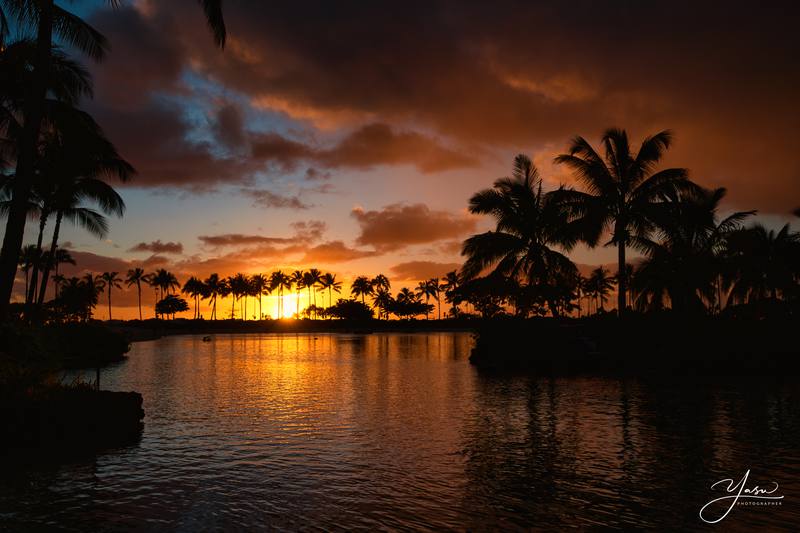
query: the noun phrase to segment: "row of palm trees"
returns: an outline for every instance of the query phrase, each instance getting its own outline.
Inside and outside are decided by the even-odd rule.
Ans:
[[[771,301],[797,302],[800,294],[800,233],[792,232],[788,223],[776,232],[758,224],[743,225],[756,211],[739,211],[720,219],[720,204],[727,192],[723,188],[708,190],[691,181],[685,168],[656,169],[673,138],[668,130],[646,138],[636,152],[632,150],[625,130],[609,129],[601,139],[602,151],[597,151],[582,137],[575,138],[569,152],[554,159],[572,170],[583,190],[563,186],[545,193],[539,172],[526,155],[516,156],[511,177],[498,179],[492,188],[477,192],[470,200],[470,212],[494,217],[496,229],[467,238],[462,248],[466,259],[460,275],[467,294],[482,302],[494,298],[492,312],[509,303],[523,314],[544,309],[555,317],[573,311],[584,297],[599,311],[615,283],[617,290],[617,310],[655,311],[667,308],[692,313],[720,313],[725,305]],[[613,277],[600,268],[585,280],[579,276],[576,265],[565,255],[578,244],[616,246],[618,253],[618,270]],[[643,257],[635,267],[626,261],[629,248],[638,251]]]
[[[88,23],[52,0],[1,0],[0,6],[0,120],[0,213],[7,218],[0,257],[0,320],[7,316],[17,270],[23,250],[23,238],[27,219],[38,219],[38,257],[52,260],[32,262],[26,273],[26,297],[29,313],[42,306],[51,269],[58,264],[55,260],[59,230],[63,221],[76,223],[99,237],[108,232],[104,214],[122,215],[124,208],[123,200],[105,183],[108,178],[130,179],[134,169],[122,158],[91,116],[79,108],[82,100],[92,96],[91,76],[86,68],[66,55],[54,40],[64,43],[94,60],[102,59],[108,49],[107,39]],[[220,0],[204,0],[200,3],[218,46],[223,47],[226,36]],[[42,253],[44,230],[51,219],[54,223],[49,255]],[[7,42],[11,27],[23,37],[14,42]]]
[[[69,313],[85,319],[91,316],[91,310],[97,303],[99,295],[105,292],[109,321],[112,317],[113,291],[121,289],[123,283],[129,288],[136,288],[139,319],[143,319],[142,306],[142,287],[151,287],[155,292],[156,318],[164,314],[158,312],[159,306],[168,299],[175,301],[165,308],[179,305],[178,291],[191,299],[194,319],[202,318],[201,302],[208,300],[211,307],[211,319],[216,321],[218,299],[231,297],[230,319],[235,317],[238,303],[240,317],[246,320],[248,316],[248,297],[258,304],[258,317],[265,318],[262,308],[263,296],[278,296],[278,317],[286,317],[284,295],[296,294],[296,303],[293,315],[299,317],[317,318],[330,315],[326,311],[334,306],[334,294],[341,294],[343,285],[333,273],[322,273],[319,269],[297,270],[290,273],[279,270],[268,275],[258,274],[250,275],[239,273],[226,277],[212,274],[204,280],[192,275],[182,285],[174,274],[163,268],[147,274],[143,268],[137,267],[129,270],[123,279],[119,272],[87,273],[83,276],[66,279],[62,276],[53,276],[59,296],[54,302],[55,307],[66,305],[71,309],[77,308],[81,311]],[[435,299],[441,319],[441,296],[451,305],[451,315],[458,315],[458,299],[459,275],[454,271],[440,279],[434,278],[420,282],[415,290],[404,287],[394,296],[390,293],[391,283],[385,275],[379,274],[373,278],[362,276],[355,277],[350,286],[350,295],[353,301],[359,301],[365,308],[377,310],[378,318],[388,319],[391,313],[403,319],[424,314],[427,319],[434,307],[427,300]],[[300,309],[300,296],[305,290],[309,296],[306,309]],[[317,305],[316,296],[321,295],[322,305]]]

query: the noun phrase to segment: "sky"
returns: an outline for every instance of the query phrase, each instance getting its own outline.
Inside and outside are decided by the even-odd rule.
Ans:
[[[183,281],[190,275],[251,273],[314,267],[333,272],[347,284],[355,275],[387,274],[396,289],[459,268],[462,239],[491,227],[489,221],[467,213],[468,197],[509,172],[515,154],[530,154],[549,187],[576,183],[567,170],[551,163],[576,134],[596,142],[608,126],[625,128],[633,140],[670,128],[677,138],[663,165],[689,168],[693,179],[706,187],[727,187],[725,210],[758,209],[759,221],[775,227],[791,220],[790,211],[800,205],[797,86],[800,80],[795,32],[800,9],[795,3],[637,2],[439,2],[260,2],[229,0],[223,3],[229,39],[224,50],[216,49],[196,1],[123,0],[115,9],[100,0],[63,3],[108,36],[112,50],[101,64],[87,63],[95,79],[95,98],[84,103],[138,174],[119,189],[128,207],[122,220],[112,219],[108,238],[101,240],[69,227],[61,238],[79,263],[65,273],[124,271],[131,267],[168,268]],[[613,264],[615,250],[578,248],[569,255],[581,265]],[[136,298],[133,291],[119,291],[114,318],[134,317]],[[33,241],[35,228],[30,224],[25,239]]]

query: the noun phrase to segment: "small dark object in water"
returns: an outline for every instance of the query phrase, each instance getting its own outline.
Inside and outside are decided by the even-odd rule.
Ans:
[[[204,336],[202,339],[203,342],[210,342],[212,339],[212,337],[210,336]]]

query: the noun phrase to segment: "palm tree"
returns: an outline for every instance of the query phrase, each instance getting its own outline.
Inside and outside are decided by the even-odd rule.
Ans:
[[[574,139],[568,153],[557,156],[555,162],[567,165],[588,190],[584,192],[564,188],[557,193],[559,201],[569,213],[571,221],[577,221],[581,226],[583,240],[591,246],[596,246],[604,231],[610,228],[612,237],[608,244],[616,245],[618,250],[618,272],[623,272],[626,262],[626,248],[635,237],[646,237],[652,229],[650,215],[652,208],[665,194],[678,190],[691,190],[697,187],[689,180],[687,170],[682,168],[670,168],[655,172],[656,167],[671,144],[673,137],[671,131],[663,131],[645,138],[635,156],[631,151],[626,131],[613,128],[606,131],[601,140],[604,150],[604,157],[600,156],[585,138],[579,136]],[[627,287],[625,277],[621,275],[618,290],[618,308],[620,316],[625,308]]]
[[[55,252],[55,256],[51,258],[49,253],[46,254],[45,264],[51,264],[54,270],[54,275],[50,278],[55,281],[57,277],[64,278],[59,275],[59,266],[62,264],[67,264],[76,265],[76,261],[68,250],[61,248],[57,248]],[[54,299],[57,295],[58,291],[58,285],[54,289]]]
[[[332,291],[335,291],[337,294],[341,292],[342,286],[342,282],[336,280],[336,276],[331,273],[327,273],[322,275],[320,281],[320,285],[322,290],[328,289],[329,301],[329,306],[332,306]]]
[[[15,18],[19,27],[36,27],[36,54],[31,63],[29,83],[25,88],[27,95],[21,106],[25,120],[18,144],[15,174],[18,178],[15,185],[0,257],[0,318],[4,318],[10,301],[18,259],[22,245],[27,211],[26,206],[33,181],[35,154],[51,80],[50,74],[53,63],[53,34],[94,59],[102,59],[107,48],[106,38],[78,17],[57,5],[54,0],[5,0],[4,5]],[[222,11],[222,0],[199,0],[217,47],[225,47],[226,31]],[[113,4],[117,0],[107,0]]]
[[[724,253],[729,235],[740,229],[743,221],[755,212],[736,212],[719,221],[716,214],[726,192],[724,188],[710,190],[700,189],[691,193],[666,195],[651,215],[659,240],[637,237],[635,245],[647,255],[633,277],[636,295],[633,301],[639,309],[653,310],[664,309],[668,297],[672,309],[684,313],[700,314],[706,311],[706,301],[710,307],[715,300],[718,308],[722,300],[720,275],[723,270]]]
[[[390,292],[386,289],[382,288],[378,288],[373,297],[373,307],[379,309],[379,318],[383,315],[388,321],[389,312],[392,306],[393,300]]]
[[[19,259],[20,267],[25,274],[25,293],[26,303],[29,303],[29,272],[35,267],[33,266],[39,263],[41,258],[40,249],[35,245],[26,245],[23,249]]]
[[[201,280],[193,276],[191,276],[184,284],[181,290],[183,293],[188,295],[194,299],[194,312],[193,319],[198,319],[200,314],[199,305],[199,299],[205,292],[205,286]]]
[[[143,281],[146,281],[146,275],[144,270],[138,266],[137,268],[127,270],[126,283],[128,288],[136,284],[137,290],[138,302],[139,320],[142,321],[141,298],[141,285]]]
[[[112,320],[111,307],[111,297],[112,289],[116,288],[119,289],[121,288],[121,283],[122,279],[118,277],[119,272],[104,272],[101,276],[104,285],[107,290],[108,296],[108,301],[109,321]]]
[[[290,276],[291,281],[295,287],[296,295],[296,312],[295,314],[297,318],[300,318],[300,293],[303,288],[305,288],[304,283],[304,272],[301,270],[295,270]]]
[[[248,279],[246,275],[242,273],[238,273],[228,278],[228,283],[230,287],[230,292],[232,296],[232,307],[231,318],[235,318],[235,303],[239,301],[246,296],[248,289]],[[245,313],[240,310],[243,320],[246,320]]]
[[[365,276],[357,276],[353,281],[351,285],[351,294],[357,298],[360,296],[363,304],[365,302],[365,297],[373,294],[374,290],[371,280]]]
[[[430,296],[434,296],[438,298],[438,280],[434,280],[435,282],[435,288],[430,279],[419,282],[416,289],[416,293],[420,298],[424,296],[425,298],[425,303],[428,304]],[[426,321],[429,317],[429,313],[426,309]]]
[[[470,281],[490,267],[494,267],[491,275],[511,278],[536,286],[549,287],[559,283],[576,272],[576,267],[565,255],[552,247],[557,246],[567,251],[576,243],[578,232],[552,194],[544,194],[542,190],[542,180],[535,166],[527,156],[520,154],[514,160],[512,176],[496,180],[492,188],[483,190],[472,196],[469,209],[472,213],[490,215],[495,219],[496,230],[472,236],[463,243],[462,254],[468,257],[462,268],[461,275],[463,281]],[[556,301],[550,300],[548,304],[552,314],[558,317],[559,311]]]
[[[206,288],[206,294],[211,298],[212,310],[211,316],[213,320],[217,320],[216,305],[218,297],[225,297],[227,293],[227,288],[225,280],[220,278],[218,274],[213,273],[205,280],[204,284]]]
[[[732,232],[727,239],[726,258],[729,264],[726,276],[731,287],[728,299],[729,304],[733,302],[756,302],[767,298],[776,299],[780,296],[786,297],[796,285],[800,272],[800,233],[791,231],[789,223],[777,231],[768,229],[762,225],[757,224]]]
[[[322,273],[316,268],[313,268],[303,274],[303,286],[308,289],[309,301],[309,305],[313,305],[314,313],[314,318],[316,318],[316,305],[315,296],[312,304],[312,292],[320,281]]]
[[[372,279],[371,284],[373,288],[377,291],[381,290],[388,291],[392,288],[389,280],[386,276],[382,274],[378,274],[375,278]]]
[[[251,277],[251,283],[253,291],[254,296],[258,296],[259,316],[259,320],[263,320],[262,303],[262,297],[269,287],[269,281],[264,275],[260,274],[256,274]]]
[[[597,303],[596,310],[596,314],[603,310],[603,304],[607,301],[607,297],[611,290],[613,289],[614,277],[610,276],[608,270],[602,267],[598,267],[591,272],[588,282],[588,286]]]
[[[445,297],[445,301],[451,304],[451,315],[455,316],[458,312],[458,308],[454,297],[459,285],[459,280],[457,271],[450,271],[442,279],[442,283],[439,288],[444,291]]]
[[[270,291],[278,291],[278,318],[284,318],[283,291],[286,289],[291,290],[292,284],[292,277],[284,273],[280,270],[279,270],[272,273],[269,280]]]

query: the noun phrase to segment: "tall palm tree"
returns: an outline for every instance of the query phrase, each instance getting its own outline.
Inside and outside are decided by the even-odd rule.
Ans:
[[[269,280],[262,274],[256,274],[251,277],[251,283],[254,295],[258,297],[259,320],[263,320],[262,303],[262,298],[265,292],[269,287]]]
[[[537,169],[529,157],[521,154],[515,158],[511,177],[497,179],[492,188],[483,190],[472,196],[469,209],[472,213],[488,215],[495,219],[495,230],[472,236],[464,242],[461,253],[467,257],[460,274],[464,281],[475,279],[484,271],[493,267],[492,276],[506,277],[535,286],[550,287],[575,272],[577,267],[555,246],[567,251],[577,242],[578,232],[552,194],[545,194],[542,189],[542,181]],[[548,304],[552,314],[558,317],[559,309],[555,301],[549,300]]]
[[[451,304],[451,315],[456,316],[458,313],[458,307],[454,297],[459,285],[459,280],[457,271],[450,271],[442,279],[442,283],[439,288],[444,291],[445,297],[445,301]]]
[[[389,280],[384,274],[379,274],[373,278],[371,282],[373,288],[377,291],[381,290],[388,291],[392,288]]]
[[[78,17],[57,5],[54,0],[4,0],[3,6],[13,16],[20,27],[36,28],[36,54],[31,62],[30,81],[22,109],[25,124],[19,139],[16,172],[17,179],[13,193],[13,204],[8,217],[0,258],[0,319],[5,316],[10,301],[19,254],[22,246],[26,214],[26,205],[33,179],[35,154],[51,78],[49,74],[53,63],[53,34],[96,60],[102,58],[107,48],[106,38]],[[222,11],[222,0],[199,0],[217,47],[225,47],[226,31]],[[107,0],[114,5],[117,0]]]
[[[425,280],[419,282],[416,289],[416,293],[420,298],[423,297],[425,298],[425,303],[429,304],[429,297],[438,295],[438,283],[436,283],[436,288],[431,282],[431,280]],[[429,313],[426,308],[426,320],[429,319]]]
[[[217,320],[216,305],[218,296],[224,298],[226,291],[226,284],[224,279],[220,279],[219,274],[213,273],[205,280],[204,284],[206,288],[206,293],[211,299],[212,310],[211,317],[213,320]]]
[[[301,270],[295,270],[290,276],[292,282],[294,286],[296,293],[296,312],[295,314],[298,319],[300,316],[300,293],[303,288],[305,288],[304,281],[304,272]]]
[[[386,289],[382,288],[378,288],[373,296],[373,307],[379,309],[379,319],[382,315],[387,321],[389,316],[389,312],[392,306],[393,300],[391,293]]]
[[[596,300],[596,314],[603,310],[603,305],[607,300],[608,295],[613,288],[614,281],[614,277],[609,275],[609,271],[601,266],[592,271],[589,277],[588,284],[590,292]]]
[[[718,309],[721,302],[721,280],[720,275],[723,271],[724,255],[728,236],[741,228],[742,223],[754,211],[736,212],[719,221],[717,215],[719,205],[726,193],[724,188],[709,190],[701,189],[691,193],[666,195],[651,216],[659,239],[637,238],[636,245],[646,256],[633,277],[635,293],[634,302],[637,308],[644,310],[656,310],[665,308],[667,298],[672,309],[679,312],[700,314],[706,312],[706,303],[710,308],[715,301]]]
[[[199,303],[200,297],[205,293],[205,286],[201,280],[193,276],[191,276],[184,284],[181,290],[183,293],[188,295],[194,299],[194,310],[193,319],[198,319],[200,314]]]
[[[785,297],[792,289],[796,289],[797,281],[800,277],[800,232],[792,232],[789,224],[784,225],[779,231],[769,229],[760,224],[753,225],[733,232],[727,238],[726,258],[730,266],[726,274],[731,287],[728,298],[729,302],[756,302],[767,298],[776,299],[781,296]]]
[[[41,257],[40,249],[35,245],[31,244],[24,247],[19,259],[21,269],[25,274],[25,295],[26,303],[29,303],[29,274],[36,264],[40,263]]]
[[[279,270],[272,273],[269,279],[270,291],[278,291],[278,318],[284,318],[284,310],[283,293],[284,289],[288,287],[290,291],[291,289],[292,278],[280,270]]]
[[[632,153],[626,130],[613,128],[606,131],[601,140],[604,152],[603,157],[582,137],[578,136],[572,142],[569,153],[557,156],[555,161],[572,169],[578,179],[586,188],[586,193],[566,188],[559,191],[558,198],[573,220],[579,221],[582,228],[582,237],[589,246],[596,246],[600,238],[607,229],[611,229],[611,239],[608,244],[616,245],[618,250],[618,272],[623,272],[626,262],[626,249],[634,237],[646,237],[652,229],[652,223],[649,216],[653,207],[665,194],[678,190],[690,190],[696,187],[689,179],[687,169],[673,168],[655,171],[656,167],[671,144],[673,137],[671,131],[663,131],[644,139],[636,154]],[[618,310],[621,315],[625,308],[627,287],[625,277],[621,275],[618,290]]]
[[[167,296],[171,294],[173,290],[179,288],[180,284],[174,274],[162,268],[157,270],[156,272],[151,275],[150,281],[151,285],[157,288],[160,292],[160,297],[157,296],[156,300],[156,304]]]
[[[315,294],[316,285],[320,283],[322,272],[315,268],[313,268],[303,273],[303,285],[308,291],[309,301],[309,305],[313,305],[313,307],[316,311],[316,301],[314,296],[312,304],[312,294]],[[315,310],[314,318],[316,318],[316,312]]]
[[[141,286],[142,282],[146,281],[146,275],[144,269],[137,267],[128,270],[126,278],[126,284],[128,288],[132,287],[134,284],[137,288],[138,306],[139,318],[140,322],[142,320],[141,297]]]
[[[335,275],[331,273],[326,273],[321,276],[320,283],[321,289],[323,290],[327,289],[329,298],[329,306],[332,306],[332,291],[335,291],[337,294],[341,292],[342,286],[342,282],[337,280]]]
[[[45,264],[50,264],[54,270],[54,274],[51,278],[56,286],[54,288],[54,298],[57,296],[58,288],[54,278],[59,277],[59,265],[66,264],[76,265],[76,261],[68,250],[61,248],[57,248],[53,258],[50,253],[46,253]]]
[[[112,301],[112,289],[116,288],[120,290],[122,279],[119,277],[118,272],[105,272],[100,276],[107,291],[108,299],[108,303],[109,321],[112,320],[111,299]]]
[[[357,276],[351,284],[351,294],[357,298],[360,297],[363,303],[365,303],[365,297],[373,294],[374,290],[371,280],[366,276]]]
[[[229,284],[232,297],[232,305],[231,318],[235,318],[235,304],[241,300],[246,294],[248,290],[248,279],[246,275],[242,273],[238,273],[228,278],[228,284]],[[247,318],[241,310],[243,321]]]

